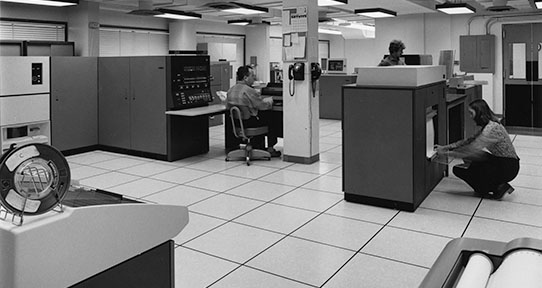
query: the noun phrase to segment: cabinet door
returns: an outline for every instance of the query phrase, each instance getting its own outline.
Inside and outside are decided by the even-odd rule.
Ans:
[[[115,147],[129,149],[130,147],[130,116],[129,89],[130,82],[129,65],[129,58],[117,57],[102,57],[98,59],[99,67],[99,107],[98,111],[99,125],[99,144]]]
[[[51,142],[53,146],[62,151],[73,149],[86,147],[98,144],[98,78],[98,66],[96,57],[51,57]]]
[[[131,85],[130,94],[131,106],[130,118],[131,124],[130,128],[131,134],[131,149],[144,152],[155,153],[165,155],[167,151],[166,117],[165,113],[166,109],[166,61],[165,57],[158,56],[154,57],[130,57],[130,79]]]

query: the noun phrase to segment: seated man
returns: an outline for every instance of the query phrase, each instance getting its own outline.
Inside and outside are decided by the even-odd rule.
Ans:
[[[271,153],[271,157],[280,157],[281,153],[273,148],[277,143],[277,132],[273,130],[271,110],[273,101],[271,97],[266,98],[262,98],[259,92],[252,87],[255,77],[252,67],[248,66],[240,66],[237,71],[237,83],[228,90],[226,100],[228,109],[233,105],[243,105],[248,107],[251,115],[242,115],[244,124],[246,128],[266,126],[268,127],[267,141],[268,145],[267,151]],[[260,149],[264,149],[265,145],[263,137],[255,137],[252,142],[254,148]]]

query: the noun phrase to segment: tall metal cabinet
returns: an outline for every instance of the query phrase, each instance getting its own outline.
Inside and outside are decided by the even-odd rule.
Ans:
[[[211,82],[211,93],[214,98],[213,104],[218,104],[222,101],[217,97],[216,92],[219,91],[228,91],[230,87],[230,80],[231,76],[230,69],[230,62],[219,61],[221,62],[212,62],[210,66],[212,79]],[[210,117],[210,126],[214,126],[219,125],[223,123],[223,115],[216,115]]]
[[[111,147],[126,149],[147,153],[166,155],[167,151],[166,107],[166,57],[155,56],[157,57],[103,57],[99,59],[99,144]]]
[[[98,101],[97,94],[98,72],[98,61],[96,57],[51,57],[51,145],[64,152],[69,150],[80,149],[89,149],[98,144]]]

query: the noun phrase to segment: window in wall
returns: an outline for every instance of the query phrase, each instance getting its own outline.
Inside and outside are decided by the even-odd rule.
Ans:
[[[328,40],[319,40],[318,55],[319,53],[319,62],[322,66],[322,63],[320,63],[322,58],[329,59],[330,57],[330,50],[329,52],[330,41]]]
[[[164,55],[168,55],[169,51],[169,33],[166,31],[139,29],[108,27],[100,27],[100,56],[141,56]]]
[[[0,21],[0,40],[10,40],[33,41],[66,41],[66,23],[33,22],[3,21]]]

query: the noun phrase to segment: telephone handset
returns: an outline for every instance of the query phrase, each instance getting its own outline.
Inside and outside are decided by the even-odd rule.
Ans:
[[[313,62],[312,64],[311,62],[311,73],[312,87],[313,97],[315,97],[316,87],[316,83],[317,81],[320,77],[322,73],[322,70],[319,63],[317,63]]]
[[[313,63],[315,62],[311,63],[311,80],[315,81],[319,79],[322,73],[322,70],[319,63]]]
[[[304,76],[305,64],[302,62],[297,62],[295,63],[290,65],[288,71],[288,76],[289,80],[293,80],[289,82],[289,90],[290,96],[294,96],[295,92],[295,82],[296,80],[301,81],[305,81]]]

